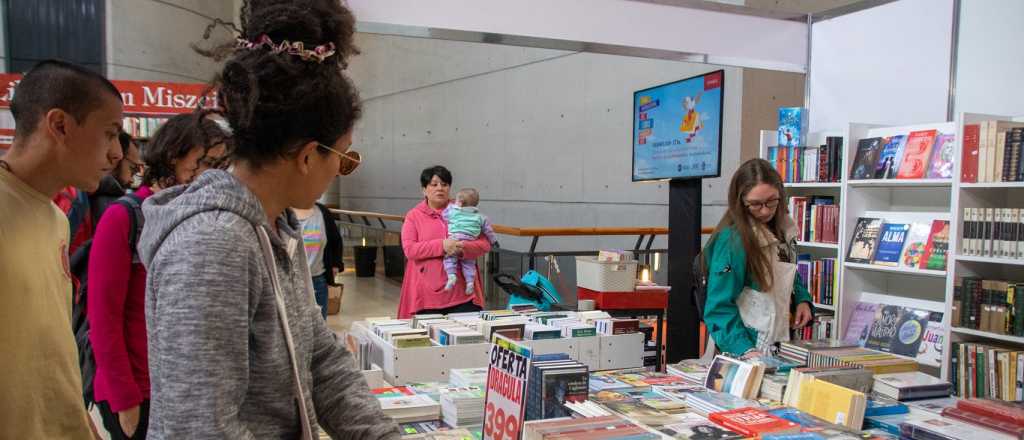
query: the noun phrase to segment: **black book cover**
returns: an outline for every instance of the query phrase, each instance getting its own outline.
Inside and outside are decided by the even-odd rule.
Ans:
[[[850,179],[873,179],[875,174],[875,166],[881,152],[883,138],[867,138],[859,141],[855,158],[850,173]]]
[[[857,263],[870,263],[874,255],[877,244],[882,223],[882,219],[872,218],[859,218],[854,230],[848,253],[847,261]]]
[[[542,396],[542,418],[546,419],[571,416],[573,412],[564,406],[564,402],[580,402],[588,399],[589,387],[589,375],[588,370],[585,366],[576,368],[547,371],[543,372]]]

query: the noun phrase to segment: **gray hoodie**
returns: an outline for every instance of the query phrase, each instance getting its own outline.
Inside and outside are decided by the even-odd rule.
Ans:
[[[213,169],[202,174],[192,185],[169,188],[148,198],[142,209],[147,220],[139,245],[140,256],[148,272],[146,303],[151,398],[149,439],[294,439],[300,436],[301,428],[289,355],[275,302],[275,294],[254,226],[269,226],[264,210],[255,195],[230,173]],[[279,235],[271,234],[271,241],[294,343],[301,382],[312,427],[318,422],[334,439],[375,439],[400,437],[397,425],[383,413],[349,354],[326,325],[308,287],[309,272],[297,221],[289,210],[277,220]]]

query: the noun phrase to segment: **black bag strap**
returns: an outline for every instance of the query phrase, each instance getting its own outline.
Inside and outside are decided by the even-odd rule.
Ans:
[[[133,193],[127,194],[119,198],[114,202],[125,207],[128,211],[130,224],[130,233],[128,239],[133,258],[137,258],[137,246],[144,224],[144,218],[141,207],[142,203],[142,198]]]

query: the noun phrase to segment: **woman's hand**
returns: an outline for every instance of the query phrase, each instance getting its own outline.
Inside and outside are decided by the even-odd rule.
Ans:
[[[760,351],[755,349],[750,349],[739,358],[742,360],[760,360],[764,354]]]
[[[133,407],[117,413],[118,420],[123,433],[130,437],[134,435],[138,427],[140,420],[140,407],[137,405]]]
[[[443,243],[443,247],[446,255],[449,256],[457,255],[462,253],[464,245],[462,241],[451,239],[445,239]]]
[[[813,318],[809,304],[804,302],[797,305],[796,311],[794,317],[794,328],[801,328],[807,325]]]

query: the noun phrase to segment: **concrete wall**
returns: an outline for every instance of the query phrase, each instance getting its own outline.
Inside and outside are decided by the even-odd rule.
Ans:
[[[668,218],[667,183],[631,183],[631,92],[642,88],[714,70],[717,66],[647,59],[364,34],[358,37],[364,54],[353,60],[350,73],[363,95],[366,115],[357,127],[354,147],[364,152],[364,165],[353,175],[341,180],[339,205],[345,208],[403,214],[422,198],[418,180],[421,169],[437,163],[450,167],[455,177],[455,187],[474,186],[482,193],[481,209],[497,223],[525,227],[578,226],[665,226]],[[716,224],[724,206],[726,181],[739,163],[743,70],[726,67],[723,175],[727,178],[705,180],[703,217],[706,225]],[[542,239],[539,249],[591,249],[599,247],[632,247],[635,238],[602,238]],[[523,250],[527,243],[506,238],[503,246]]]
[[[193,43],[203,44],[202,35],[205,28],[215,17],[229,22],[235,17],[237,8],[235,0],[107,0],[107,74],[113,79],[167,81],[176,82],[204,82],[210,80],[217,70],[218,64],[195,53],[188,44]],[[228,38],[228,33],[220,28],[213,35],[219,43]]]

